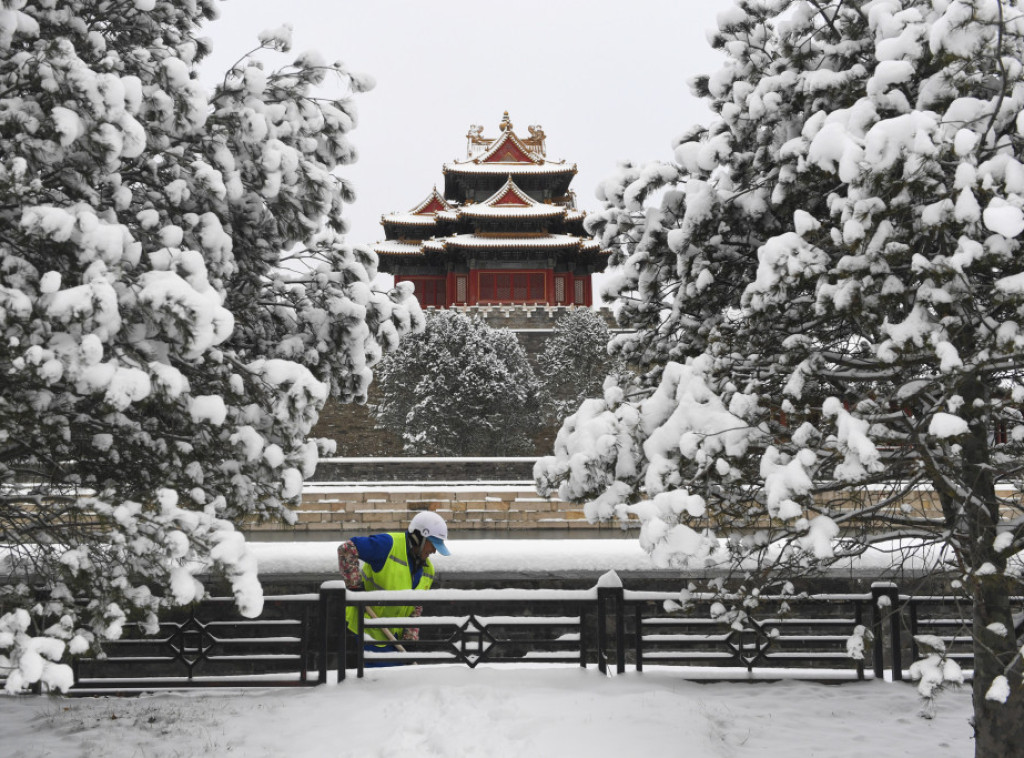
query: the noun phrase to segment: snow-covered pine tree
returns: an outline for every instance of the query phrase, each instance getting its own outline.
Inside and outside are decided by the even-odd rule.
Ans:
[[[442,456],[505,456],[529,453],[538,415],[537,396],[539,386],[523,349],[510,329],[493,329],[478,318],[470,318],[456,311],[446,310],[428,314],[424,331],[405,339],[399,349],[384,358],[375,371],[378,392],[375,412],[379,425],[402,430],[406,453]]]
[[[551,336],[544,342],[543,349],[536,359],[538,378],[541,384],[542,414],[544,424],[554,426],[575,410],[583,399],[601,392],[605,379],[612,373],[620,370],[620,362],[607,353],[610,334],[605,320],[591,308],[575,308],[560,316],[555,322]]]
[[[387,294],[371,291],[374,255],[343,243],[342,205],[352,199],[351,186],[331,171],[355,158],[347,136],[356,119],[349,97],[371,83],[309,52],[280,69],[266,70],[261,57],[289,50],[290,28],[268,31],[212,92],[199,84],[196,68],[210,49],[199,25],[215,15],[213,0],[9,0],[0,11],[0,498],[0,672],[12,692],[36,682],[66,687],[71,669],[56,662],[103,639],[116,638],[132,614],[154,629],[158,609],[198,599],[205,590],[194,576],[201,568],[227,576],[243,614],[258,615],[263,601],[252,559],[233,523],[243,518],[285,518],[317,462],[318,448],[307,436],[329,394],[345,400],[365,398],[371,365],[422,317],[409,292]]]
[[[1024,738],[1021,644],[1009,597],[1020,590],[1020,565],[1010,559],[1024,547],[1024,510],[1018,496],[1000,497],[996,485],[1019,485],[1024,459],[1024,333],[1024,255],[1024,20],[1017,2],[993,0],[742,0],[722,15],[713,45],[727,56],[723,68],[692,83],[717,115],[710,126],[691,129],[675,142],[674,162],[624,167],[600,190],[607,205],[590,226],[606,245],[619,245],[617,290],[627,324],[639,331],[616,342],[621,355],[647,372],[636,384],[607,388],[603,399],[586,401],[561,429],[554,456],[536,467],[540,490],[584,501],[593,519],[635,513],[644,521],[642,539],[657,558],[678,565],[707,558],[725,536],[732,561],[756,559],[760,568],[745,578],[747,588],[819,566],[875,540],[903,535],[946,546],[940,572],[973,603],[976,754],[985,758],[1015,754]]]

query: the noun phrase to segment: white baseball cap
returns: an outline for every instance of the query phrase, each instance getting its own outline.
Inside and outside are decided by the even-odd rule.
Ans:
[[[448,535],[447,525],[443,518],[433,511],[421,511],[411,520],[408,528],[409,532],[417,531],[432,544],[441,555],[448,556],[450,553],[445,543]]]

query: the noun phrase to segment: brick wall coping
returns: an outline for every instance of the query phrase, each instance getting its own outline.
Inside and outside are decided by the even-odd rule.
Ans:
[[[554,333],[554,328],[540,328],[518,327],[500,327],[515,333]],[[612,334],[631,333],[636,331],[632,329],[620,328],[608,328],[608,332]]]
[[[321,460],[311,480],[315,482],[382,482],[386,481],[413,482],[489,481],[520,482],[532,481],[537,457],[468,457],[464,458],[446,457],[335,457]]]
[[[389,488],[406,487],[426,489],[469,487],[504,487],[512,489],[533,488],[533,479],[455,480],[431,480],[427,482],[415,478],[404,481],[350,481],[346,480],[328,481],[307,481],[304,485],[304,491],[319,492],[339,487],[372,487]],[[378,458],[369,457],[365,458],[344,458],[320,459],[325,462],[356,463],[423,463],[441,462],[452,463],[464,461],[476,463],[483,462],[522,462],[539,460],[532,457],[514,458]],[[1016,493],[1020,491],[1016,485],[1001,483],[995,486],[996,492],[1006,495]],[[889,485],[882,483],[865,485],[866,491],[884,491],[889,489]],[[915,486],[909,491],[931,492],[935,489],[929,484],[923,483]]]
[[[537,456],[505,457],[432,457],[402,456],[382,457],[367,456],[363,457],[331,457],[321,458],[318,462],[326,464],[358,465],[363,464],[404,466],[402,465],[435,464],[458,465],[462,463],[476,464],[499,463],[521,464],[537,462],[541,457]],[[437,485],[452,486],[457,485],[464,481],[479,485],[494,482],[521,482],[532,485],[532,479],[500,480],[467,480],[456,481],[437,481]],[[1015,493],[1019,491],[1018,487],[1009,483],[998,483],[995,488],[998,493]],[[865,485],[867,491],[884,491],[891,486],[883,483]],[[934,491],[932,485],[927,483],[919,483],[911,491],[928,492]],[[419,480],[409,480],[405,483],[412,483]],[[327,482],[315,482],[319,485]],[[393,484],[403,484],[401,481]]]
[[[376,482],[308,483],[303,486],[303,494],[346,493],[374,491],[387,492],[455,492],[476,491],[499,492],[532,492],[534,497],[541,499],[559,499],[554,496],[550,498],[542,498],[534,489],[531,482],[492,482],[468,481],[466,482],[410,483],[396,482]]]
[[[538,456],[510,457],[429,457],[404,456],[382,457],[367,456],[365,457],[327,457],[318,459],[322,463],[339,463],[343,464],[354,463],[371,463],[394,464],[419,463],[454,463],[468,462],[477,463],[500,462],[523,462],[530,461],[534,462],[538,461]]]

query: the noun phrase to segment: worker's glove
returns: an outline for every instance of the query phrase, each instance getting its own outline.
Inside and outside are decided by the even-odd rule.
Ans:
[[[405,627],[402,632],[401,638],[405,641],[419,641],[419,628]],[[414,608],[410,616],[412,618],[417,618],[423,615],[423,605],[417,605]]]
[[[403,641],[419,641],[419,628],[407,627],[403,629],[401,637]]]
[[[339,569],[346,586],[349,591],[363,591],[363,585],[359,562],[358,552],[354,544],[350,541],[339,546],[337,550]]]

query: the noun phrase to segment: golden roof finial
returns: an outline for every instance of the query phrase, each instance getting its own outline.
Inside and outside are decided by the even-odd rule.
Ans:
[[[503,118],[499,126],[500,130],[504,132],[507,131],[512,131],[513,125],[509,118],[509,114],[507,110],[504,113]]]

